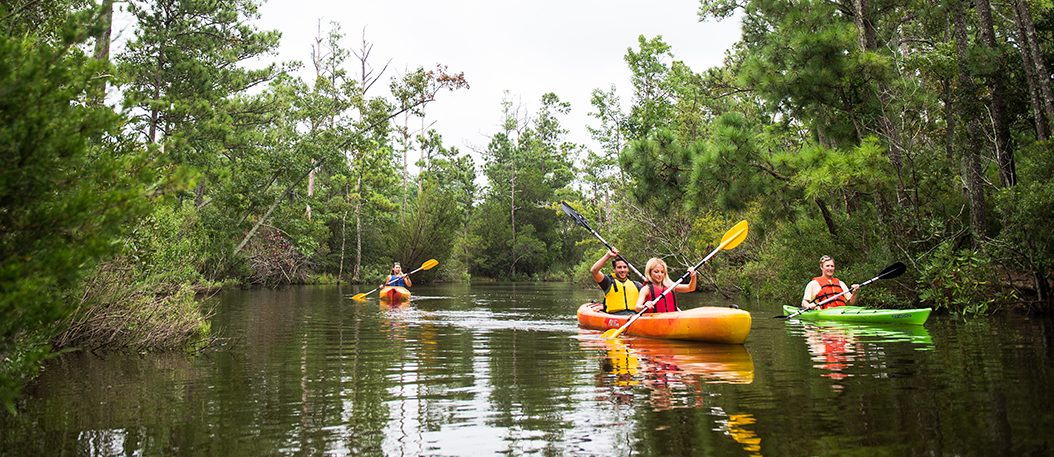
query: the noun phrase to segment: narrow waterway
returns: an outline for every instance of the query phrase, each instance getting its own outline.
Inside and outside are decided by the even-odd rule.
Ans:
[[[0,455],[24,456],[195,455],[250,456],[277,455],[731,455],[1051,455],[1054,424],[1052,379],[1054,326],[1050,320],[1004,316],[970,323],[945,315],[933,316],[924,327],[823,326],[772,318],[779,313],[778,303],[739,302],[754,318],[746,345],[725,346],[624,337],[612,342],[576,326],[575,308],[600,293],[564,284],[497,284],[417,287],[412,303],[394,307],[349,299],[359,288],[301,287],[278,290],[226,291],[214,298],[213,328],[222,342],[204,355],[160,354],[93,355],[73,352],[56,358],[30,387],[16,417],[0,417]],[[695,293],[680,300],[682,307],[730,305],[732,301]]]

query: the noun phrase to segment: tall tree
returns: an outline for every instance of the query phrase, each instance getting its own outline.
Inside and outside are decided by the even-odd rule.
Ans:
[[[235,136],[247,129],[245,116],[233,97],[273,78],[281,69],[275,63],[255,69],[248,69],[243,62],[272,52],[278,45],[278,32],[260,32],[249,22],[258,16],[258,0],[235,0],[227,2],[215,2],[203,0],[160,0],[147,2],[137,1],[130,3],[129,10],[138,22],[136,34],[118,60],[125,87],[125,103],[141,114],[136,119],[147,142],[156,143],[164,139],[166,156],[172,163],[193,167],[202,174],[193,193],[196,206],[204,205],[207,183],[226,173],[223,151],[231,148]]]

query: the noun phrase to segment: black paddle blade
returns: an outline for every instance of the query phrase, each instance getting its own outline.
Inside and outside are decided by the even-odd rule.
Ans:
[[[900,262],[896,262],[886,268],[876,276],[879,278],[884,279],[889,279],[893,278],[898,277],[903,274],[906,270],[906,265]]]
[[[561,204],[563,211],[573,220],[578,224],[588,229],[589,227],[584,218],[584,217],[575,210],[566,202],[562,201]]]

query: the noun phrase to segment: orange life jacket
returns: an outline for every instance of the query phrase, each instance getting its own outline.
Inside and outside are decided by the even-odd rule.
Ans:
[[[819,283],[821,288],[814,299],[815,303],[820,303],[828,298],[839,294],[843,292],[840,279],[832,278],[828,280],[822,276],[812,279]],[[843,295],[824,305],[824,309],[833,307],[846,306],[846,303]]]

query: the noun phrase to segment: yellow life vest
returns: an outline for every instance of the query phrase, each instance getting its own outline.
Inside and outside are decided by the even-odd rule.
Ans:
[[[616,279],[613,275],[608,275],[611,285],[605,293],[605,312],[612,313],[624,310],[628,310],[633,311],[638,298],[639,291],[635,283],[629,278],[623,282]]]

